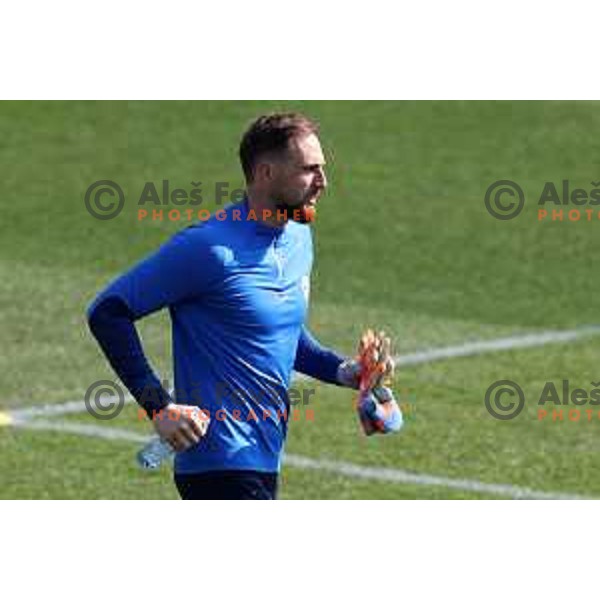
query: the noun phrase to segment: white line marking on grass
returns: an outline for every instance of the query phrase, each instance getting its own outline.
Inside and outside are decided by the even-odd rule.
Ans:
[[[397,366],[406,366],[431,362],[453,358],[464,357],[499,351],[541,346],[556,343],[563,343],[575,341],[600,334],[600,326],[586,326],[575,329],[562,331],[558,330],[540,332],[481,341],[467,342],[459,345],[429,349],[395,357]]]
[[[10,416],[16,421],[23,421],[38,417],[50,417],[71,414],[81,413],[87,411],[83,400],[76,400],[67,402],[60,404],[49,404],[38,406],[34,406],[21,409],[14,409],[9,412]],[[133,397],[129,396],[124,400],[129,403],[133,401]],[[110,396],[109,400],[118,400],[117,396]]]
[[[449,477],[432,475],[388,468],[372,467],[364,466],[338,461],[322,459],[315,459],[293,455],[287,455],[284,459],[284,463],[292,467],[329,472],[352,478],[375,480],[389,483],[408,484],[420,486],[439,486],[464,491],[509,497],[516,499],[561,499],[565,500],[586,499],[585,497],[569,493],[549,492],[539,491],[514,485],[487,483],[476,480],[464,479],[454,479]]]
[[[467,342],[458,345],[426,349],[408,354],[395,356],[394,361],[398,367],[415,365],[450,359],[477,355],[494,352],[542,346],[549,344],[571,342],[593,336],[600,335],[600,326],[590,325],[570,330],[551,330],[479,341]],[[294,372],[295,379],[310,379],[306,375]]]
[[[80,435],[105,439],[113,441],[118,440],[137,442],[141,444],[146,443],[150,438],[150,436],[134,432],[130,430],[111,427],[78,423],[72,423],[61,421],[55,421],[40,419],[35,420],[15,422],[13,426],[25,429],[47,431],[54,431],[62,433],[71,433],[76,435]]]
[[[395,484],[409,484],[419,486],[436,486],[464,491],[518,499],[528,499],[565,500],[586,499],[585,497],[572,494],[539,491],[528,488],[505,484],[496,484],[467,479],[458,479],[387,468],[379,468],[356,465],[351,463],[322,459],[316,459],[289,454],[284,456],[284,464],[294,468],[328,472],[350,478],[376,481]],[[54,431],[98,438],[114,441],[129,441],[143,444],[149,440],[150,436],[119,428],[44,420],[15,422],[15,426],[28,429]]]

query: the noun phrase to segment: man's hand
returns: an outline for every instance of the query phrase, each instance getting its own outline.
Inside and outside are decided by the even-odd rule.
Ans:
[[[359,396],[357,407],[358,413],[363,430],[367,436],[377,433],[385,434],[397,432],[402,428],[403,422],[403,418],[401,410],[398,405],[390,388],[383,386],[367,392],[362,392]]]
[[[391,352],[391,339],[382,331],[376,334],[369,329],[361,338],[356,359],[347,359],[338,366],[337,379],[340,385],[355,389],[361,388],[361,382],[364,389],[370,389],[381,386],[393,378],[394,368],[394,362]]]
[[[176,452],[181,452],[198,443],[206,433],[210,420],[206,414],[202,412],[200,408],[196,406],[170,403],[166,408],[154,416],[153,421],[156,430],[160,437],[168,442]]]
[[[357,360],[361,368],[361,372],[359,388],[363,392],[385,385],[393,379],[395,365],[392,354],[391,345],[391,340],[384,331],[376,333],[369,329],[362,336],[359,344]]]
[[[356,405],[362,428],[366,435],[377,433],[385,434],[399,431],[403,423],[402,413],[389,387],[394,373],[394,364],[391,347],[391,340],[383,331],[376,333],[367,329],[361,338],[356,361],[359,367],[359,381],[358,385],[359,393]]]

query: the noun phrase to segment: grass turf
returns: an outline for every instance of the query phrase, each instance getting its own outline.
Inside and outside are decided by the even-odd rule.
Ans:
[[[365,325],[385,326],[396,337],[398,352],[543,329],[572,327],[595,322],[595,283],[593,258],[599,249],[598,222],[537,222],[537,201],[546,180],[589,189],[596,178],[598,103],[559,102],[323,102],[319,103],[5,102],[0,105],[0,159],[10,167],[1,182],[3,217],[0,223],[0,329],[4,350],[0,356],[0,410],[80,398],[92,381],[113,377],[85,328],[84,307],[106,281],[155,248],[185,223],[136,221],[136,201],[146,181],[170,180],[174,186],[190,189],[190,182],[201,180],[207,199],[217,181],[229,181],[231,190],[242,185],[235,154],[240,133],[250,118],[269,109],[301,109],[321,120],[330,184],[314,228],[317,249],[312,288],[311,326],[323,341],[348,353]],[[504,483],[598,496],[597,422],[537,422],[535,398],[545,381],[567,379],[584,388],[597,379],[596,362],[599,340],[487,355],[419,366],[399,372],[397,390],[408,388],[417,396],[417,414],[400,437],[364,440],[358,437],[349,392],[319,385],[315,423],[293,423],[288,446],[290,453]],[[149,477],[135,471],[131,461],[132,445],[51,433],[17,431],[0,427],[3,466],[0,475],[1,497],[174,497],[166,473]],[[286,468],[282,497],[474,497],[466,492],[363,481]],[[494,421],[485,411],[482,400],[488,386],[497,379],[514,379],[526,390],[527,408],[515,421]],[[518,181],[528,197],[522,215],[511,221],[496,221],[486,211],[482,199],[489,184],[502,178]],[[121,216],[109,221],[93,220],[82,202],[89,183],[110,178],[123,186],[127,200]],[[139,324],[151,358],[161,373],[171,373],[168,320],[157,314]],[[144,427],[124,418],[110,426]]]

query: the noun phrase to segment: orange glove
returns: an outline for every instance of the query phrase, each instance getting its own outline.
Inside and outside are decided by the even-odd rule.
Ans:
[[[390,384],[394,373],[394,363],[391,352],[391,339],[382,331],[377,334],[369,329],[363,335],[360,341],[356,360],[360,366],[359,393],[357,401],[357,410],[362,428],[366,435],[371,435],[375,433],[390,433],[399,431],[403,423],[402,413],[393,395],[392,390],[385,384]]]

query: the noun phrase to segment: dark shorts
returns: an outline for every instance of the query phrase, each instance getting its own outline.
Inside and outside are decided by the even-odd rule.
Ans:
[[[277,473],[269,473],[245,470],[225,470],[194,474],[181,474],[175,473],[174,480],[177,488],[182,499],[187,500],[275,500],[277,493]]]

